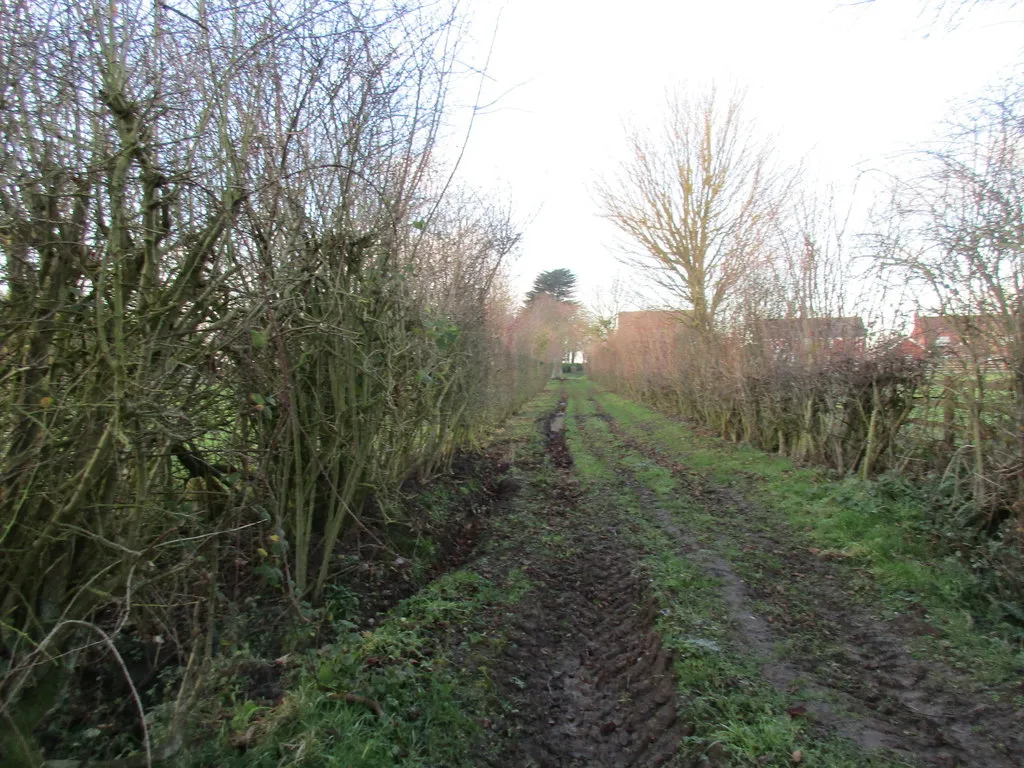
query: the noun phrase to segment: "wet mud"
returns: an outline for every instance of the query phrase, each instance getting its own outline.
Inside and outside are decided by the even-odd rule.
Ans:
[[[510,768],[540,768],[573,767],[608,768],[673,765],[683,737],[690,732],[679,719],[671,659],[654,627],[656,609],[646,590],[647,580],[633,570],[631,553],[623,548],[614,527],[585,517],[571,472],[572,459],[565,442],[565,400],[544,424],[549,458],[558,472],[550,494],[555,502],[548,511],[550,535],[561,537],[569,556],[535,559],[524,553],[527,574],[536,587],[514,616],[509,617],[508,642],[498,666],[514,712],[502,727],[516,732],[507,749],[492,765]]]

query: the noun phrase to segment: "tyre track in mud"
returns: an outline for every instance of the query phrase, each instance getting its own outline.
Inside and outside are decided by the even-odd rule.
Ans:
[[[508,681],[506,696],[518,711],[509,725],[517,732],[508,749],[492,765],[507,768],[612,768],[683,765],[675,759],[681,739],[690,732],[679,719],[671,658],[654,628],[655,606],[647,592],[647,581],[631,569],[631,554],[616,534],[614,522],[578,514],[579,495],[564,434],[566,399],[546,422],[548,456],[558,472],[550,498],[556,503],[548,512],[548,524],[573,550],[572,557],[532,558],[525,552],[525,570],[536,588],[510,620],[504,657],[497,665],[502,678]]]
[[[746,584],[724,558],[706,549],[678,525],[678,516],[660,508],[652,493],[636,481],[637,491],[644,494],[661,527],[679,542],[681,555],[702,566],[707,573],[720,579],[723,600],[729,605],[744,645],[763,660],[761,673],[781,692],[788,692],[798,683],[817,700],[804,702],[812,722],[838,733],[868,751],[888,750],[904,759],[926,765],[989,768],[1018,768],[1024,764],[1024,718],[1011,707],[1001,707],[951,687],[961,677],[951,669],[941,669],[914,659],[891,627],[851,604],[842,591],[828,583],[833,576],[810,582],[803,577],[828,567],[805,551],[767,533],[743,531],[743,549],[756,548],[785,556],[792,575],[802,579],[795,587],[812,592],[817,609],[812,629],[842,649],[838,657],[828,660],[829,674],[822,675],[820,659],[781,660],[773,650],[789,633],[754,613],[753,599],[776,601],[778,584]],[[625,432],[594,398],[595,413],[624,446],[670,471],[700,504],[715,514],[735,519],[754,510],[737,491],[713,484]]]

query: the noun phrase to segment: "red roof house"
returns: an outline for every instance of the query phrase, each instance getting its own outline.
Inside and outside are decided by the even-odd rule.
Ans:
[[[764,320],[762,324],[763,338],[775,353],[793,358],[821,355],[828,357],[862,355],[866,345],[866,329],[861,317],[843,317],[837,318],[825,317],[821,318],[793,318]]]
[[[993,315],[960,315],[926,316],[915,315],[914,326],[911,335],[900,343],[899,348],[906,356],[920,359],[933,355],[952,358],[1004,361],[1009,357],[1009,336],[1000,317]]]

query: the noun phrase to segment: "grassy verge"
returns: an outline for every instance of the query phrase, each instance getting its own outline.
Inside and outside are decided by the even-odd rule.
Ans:
[[[796,467],[790,460],[700,434],[683,424],[585,382],[573,383],[580,399],[596,397],[602,409],[614,419],[618,430],[646,445],[669,462],[676,462],[716,486],[734,488],[765,512],[755,525],[787,524],[787,534],[813,548],[843,560],[860,593],[879,597],[890,612],[914,611],[940,630],[938,638],[926,635],[917,640],[918,652],[941,655],[982,683],[995,685],[1014,678],[1024,667],[1021,631],[999,619],[1003,611],[994,609],[970,563],[955,554],[944,553],[929,527],[926,501],[918,491],[892,477],[868,482],[849,478],[837,482],[812,469]],[[699,518],[692,521],[720,534],[745,521]]]
[[[184,762],[191,765],[246,766],[314,765],[333,766],[384,766],[468,763],[472,746],[481,739],[479,712],[493,709],[486,669],[472,667],[472,658],[484,646],[502,641],[499,633],[477,618],[517,601],[528,588],[528,582],[519,575],[497,582],[468,571],[457,571],[442,577],[419,594],[398,606],[379,627],[361,631],[353,625],[341,626],[337,641],[302,659],[296,681],[279,704],[267,708],[241,696],[223,701],[218,732],[209,734],[208,745],[187,756]]]
[[[489,449],[508,461],[512,478],[528,470],[539,489],[524,494],[524,501],[492,521],[491,536],[472,563],[441,576],[376,620],[366,620],[361,627],[342,617],[334,622],[334,641],[303,654],[293,653],[271,665],[246,658],[222,659],[209,686],[210,694],[195,711],[196,719],[208,723],[175,762],[181,766],[359,766],[367,768],[399,766],[476,766],[501,745],[501,737],[487,730],[507,706],[494,687],[490,662],[505,643],[502,616],[530,593],[531,583],[521,570],[501,559],[522,546],[546,547],[543,523],[525,512],[532,494],[543,493],[543,475],[552,471],[545,463],[544,442],[535,422],[558,402],[558,391],[554,387],[536,399],[494,436]],[[244,679],[256,670],[286,691],[273,706],[251,694],[252,686]],[[430,488],[418,499],[424,513],[443,520],[451,493]],[[352,616],[345,601],[323,608],[327,615]],[[342,584],[334,592],[347,594]]]
[[[782,693],[764,680],[758,660],[742,642],[735,619],[723,595],[719,580],[709,575],[694,557],[682,555],[679,539],[669,534],[656,518],[654,508],[692,521],[706,514],[671,472],[623,444],[612,432],[587,398],[590,386],[583,382],[569,386],[575,396],[570,399],[567,437],[588,506],[621,515],[630,522],[623,527],[633,544],[646,553],[641,565],[648,574],[661,609],[658,626],[667,647],[673,649],[683,717],[692,726],[688,750],[695,759],[706,755],[719,764],[742,766],[789,766],[797,759],[810,765],[847,766],[894,765],[883,758],[860,756],[850,743],[810,731],[804,721],[791,715],[794,701],[807,698],[807,692],[794,690],[795,699]],[[711,546],[698,535],[691,547]]]

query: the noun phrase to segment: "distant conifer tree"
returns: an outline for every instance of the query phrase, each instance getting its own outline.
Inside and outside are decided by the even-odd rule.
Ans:
[[[533,287],[526,295],[526,303],[531,305],[539,294],[546,293],[558,301],[568,303],[575,303],[576,277],[570,269],[560,268],[540,273],[535,280]]]

